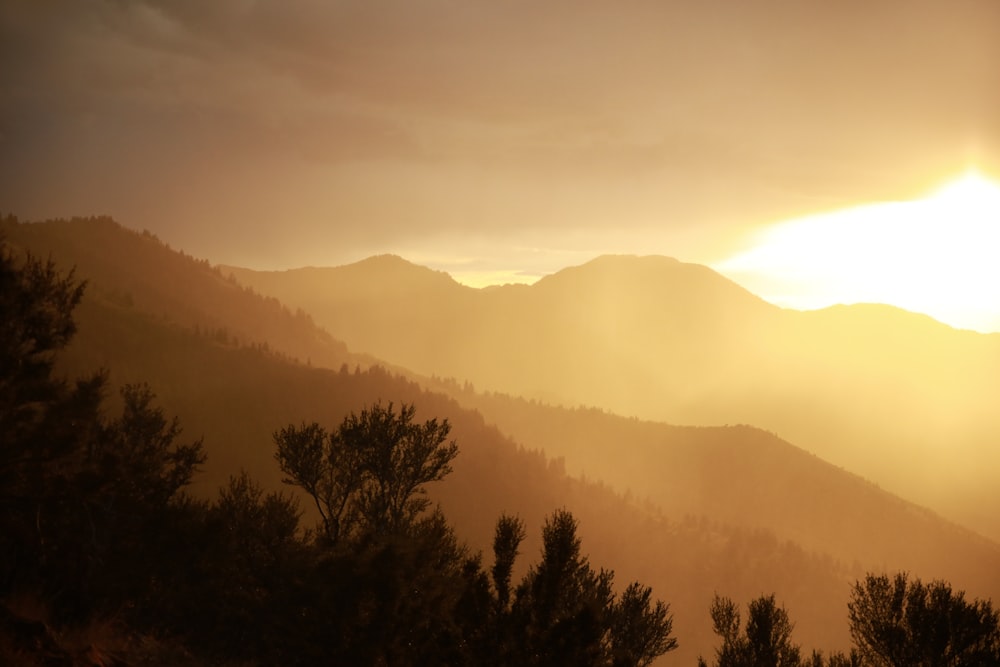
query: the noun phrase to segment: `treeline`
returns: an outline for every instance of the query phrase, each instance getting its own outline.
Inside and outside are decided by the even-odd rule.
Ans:
[[[987,600],[966,601],[962,592],[954,592],[946,582],[938,581],[926,584],[902,572],[893,576],[870,574],[854,584],[848,608],[849,625],[854,646],[849,654],[834,652],[825,658],[821,652],[814,650],[807,658],[791,637],[794,626],[787,611],[777,604],[774,596],[762,596],[748,603],[748,619],[743,625],[738,605],[728,598],[716,596],[710,609],[713,628],[720,640],[713,665],[719,667],[938,667],[946,666],[985,667],[1000,665],[1000,615]],[[699,667],[709,667],[703,658],[698,660]]]
[[[149,232],[138,232],[124,227],[108,217],[57,219],[40,222],[20,222],[13,215],[0,219],[0,231],[12,247],[30,249],[36,256],[53,258],[63,266],[74,266],[93,283],[88,290],[88,299],[126,311],[145,314],[229,346],[261,347],[267,342],[270,354],[279,354],[284,358],[334,368],[354,358],[344,346],[316,327],[307,313],[290,309],[273,298],[265,297],[240,284],[218,267],[174,249]]]
[[[274,433],[275,457],[288,482],[302,494],[267,492],[247,474],[234,475],[213,500],[194,500],[184,490],[205,458],[201,442],[182,442],[180,424],[162,414],[147,386],[128,386],[122,391],[121,414],[104,416],[106,376],[99,373],[71,383],[54,376],[52,363],[75,332],[72,314],[84,285],[49,264],[3,250],[0,260],[0,544],[0,663],[16,665],[80,664],[647,665],[677,646],[669,608],[639,582],[616,588],[612,571],[593,567],[584,554],[573,515],[557,509],[543,525],[541,560],[526,568],[516,563],[527,528],[518,517],[498,516],[490,565],[462,544],[442,514],[431,507],[424,488],[447,475],[458,452],[447,421],[416,422],[414,406],[377,405],[350,415],[333,431],[314,423],[285,426]],[[721,643],[714,662],[721,667],[752,665],[1000,665],[1000,626],[989,602],[968,602],[939,581],[928,586],[900,577],[870,577],[856,585],[849,612],[856,648],[853,654],[803,657],[791,640],[792,621],[771,597],[752,602],[745,627],[734,602],[717,597],[710,614]],[[300,496],[313,505],[320,519],[315,528],[301,526]]]
[[[276,431],[277,460],[290,481],[312,497],[324,518],[317,529],[301,530],[298,502],[287,493],[267,493],[245,473],[232,478],[213,501],[196,501],[183,491],[204,459],[201,442],[180,442],[180,424],[163,416],[147,386],[126,386],[121,417],[107,418],[102,413],[106,377],[100,373],[72,383],[53,376],[54,358],[76,331],[71,313],[83,294],[83,284],[31,256],[19,261],[5,249],[0,260],[0,305],[5,316],[0,332],[0,600],[0,659],[9,664],[176,662],[181,654],[212,663],[303,664],[645,664],[675,646],[667,607],[636,582],[615,593],[612,572],[593,569],[582,553],[575,520],[568,512],[555,512],[543,528],[545,555],[515,586],[511,574],[526,527],[515,517],[499,517],[495,561],[489,574],[424,496],[424,485],[448,474],[458,446],[447,441],[448,422],[413,423],[413,406],[377,406],[350,417],[331,435],[315,424]]]

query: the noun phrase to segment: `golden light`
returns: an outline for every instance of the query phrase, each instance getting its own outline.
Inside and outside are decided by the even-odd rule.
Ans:
[[[837,303],[884,303],[927,314],[954,327],[1000,332],[1000,185],[972,169],[968,173],[923,198],[913,201],[872,204],[798,219],[770,226],[757,235],[748,249],[714,265],[716,269],[766,299],[783,306],[804,309],[820,308]]]
[[[455,271],[449,272],[456,281],[467,286],[479,289],[488,287],[515,284],[531,285],[539,279],[539,275],[527,274],[518,270],[503,270],[462,271]]]

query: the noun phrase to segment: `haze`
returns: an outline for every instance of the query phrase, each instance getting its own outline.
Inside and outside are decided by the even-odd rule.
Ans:
[[[746,236],[746,248],[720,260],[709,262],[714,268],[773,304],[804,310],[818,309],[838,304],[871,303],[889,304],[914,312],[926,314],[952,326],[986,332],[1000,332],[1000,265],[996,260],[996,250],[1000,245],[1000,184],[971,168],[967,173],[923,197],[909,201],[872,203],[762,226]],[[450,274],[460,283],[477,288],[513,283],[532,284],[541,276],[524,269],[475,271],[456,266]],[[440,265],[431,259],[428,266]]]
[[[759,232],[752,247],[713,265],[720,271],[771,302],[788,307],[814,309],[841,303],[883,303],[930,315],[953,326],[987,332],[1000,330],[1000,267],[995,252],[1000,245],[1000,185],[973,171],[922,199],[856,207],[769,226]]]
[[[847,605],[853,582],[882,571],[947,582],[973,599],[1000,600],[1000,412],[996,409],[1000,356],[1000,2],[993,0],[756,1],[278,0],[12,0],[0,3],[0,257],[3,279],[4,365],[19,372],[0,397],[12,453],[0,497],[27,498],[1,516],[0,552],[17,556],[0,570],[0,658],[70,640],[92,661],[146,648],[145,632],[164,638],[163,655],[246,664],[373,662],[344,656],[418,654],[413,638],[494,658],[490,644],[433,634],[467,627],[482,639],[530,609],[538,571],[579,572],[575,566],[536,570],[548,516],[562,508],[576,517],[589,563],[616,571],[615,585],[639,580],[670,605],[680,648],[657,664],[693,664],[719,647],[708,611],[716,592],[743,603],[772,592],[788,609],[803,650],[850,651]],[[417,420],[449,420],[455,437],[426,497],[416,485],[381,500],[413,459],[377,428],[345,441],[336,424],[375,405],[415,405]],[[499,517],[521,516],[529,530],[514,577],[499,581],[493,537]],[[203,449],[159,495],[175,423]],[[538,621],[546,631],[616,621],[596,590],[569,623]],[[164,416],[106,428],[105,416],[154,396]],[[324,442],[287,432],[284,464],[276,432],[315,422],[332,435]],[[123,488],[148,501],[149,514],[127,512]],[[553,558],[578,543],[565,529]],[[13,641],[22,627],[37,633],[34,642]],[[148,423],[161,423],[167,434],[138,433]],[[378,603],[390,587],[400,605]]]
[[[574,512],[589,560],[650,585],[670,603],[680,647],[663,664],[690,664],[718,646],[706,609],[715,591],[743,601],[772,590],[794,619],[794,641],[831,651],[849,648],[845,611],[850,583],[868,571],[905,571],[925,579],[942,578],[972,597],[1000,599],[997,462],[994,444],[1000,434],[995,398],[1000,341],[887,307],[853,305],[804,314],[771,306],[705,266],[654,256],[608,256],[558,272],[531,285],[474,291],[446,275],[386,254],[339,268],[265,272],[215,267],[105,218],[25,223],[0,219],[0,233],[8,244],[75,269],[88,283],[74,342],[59,359],[59,369],[75,377],[105,367],[110,383],[149,382],[167,413],[179,416],[187,438],[203,436],[208,459],[189,491],[206,502],[238,470],[272,490],[283,489],[270,435],[280,424],[337,423],[348,412],[385,400],[412,402],[425,415],[452,420],[461,450],[452,476],[431,491],[459,538],[490,559],[491,519],[506,511],[537,527],[555,505]],[[140,575],[163,560],[189,613],[161,621],[200,620],[227,599],[227,575],[244,556],[223,558],[207,593],[197,577],[202,543],[159,533],[158,521],[145,555],[128,561]],[[238,603],[237,626],[209,625],[227,655],[236,650],[259,655],[243,638],[254,607]],[[284,641],[292,655],[327,646],[273,623],[259,626],[259,635]],[[247,515],[245,535],[268,535],[266,513]],[[312,594],[330,589],[330,569],[308,582]],[[523,548],[528,563],[541,552],[537,533]],[[35,535],[39,514],[30,506],[23,534]],[[113,490],[141,467],[125,457],[134,472],[108,481]],[[590,404],[597,408],[555,408],[555,401]],[[303,529],[318,518],[306,503]],[[111,569],[112,589],[122,589],[120,572]],[[280,581],[275,593],[285,598],[290,588]],[[205,534],[229,536],[215,524]],[[75,531],[90,545],[93,531]],[[94,429],[71,429],[85,437]]]
[[[187,251],[226,264],[270,269],[343,264],[387,251],[445,270],[543,275],[606,253],[654,253],[707,263],[734,253],[757,225],[868,202],[912,200],[974,165],[995,174],[1000,153],[1000,6],[991,0],[844,3],[756,2],[495,3],[403,2],[38,2],[15,0],[0,7],[3,38],[0,89],[0,206],[27,219],[105,213],[134,228],[147,228]]]

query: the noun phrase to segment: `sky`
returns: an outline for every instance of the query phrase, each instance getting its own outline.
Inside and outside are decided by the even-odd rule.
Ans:
[[[864,204],[762,226],[746,247],[711,266],[752,292],[784,307],[808,310],[846,303],[887,303],[912,311],[927,314],[954,327],[984,332],[1000,332],[1000,264],[996,255],[1000,247],[1000,181],[971,169],[956,180],[913,200]]]
[[[343,264],[386,251],[459,275],[525,280],[607,253],[661,254],[709,264],[740,252],[765,224],[872,202],[908,200],[974,167],[1000,174],[1000,4],[994,0],[717,0],[527,1],[519,0],[164,0],[160,1],[8,0],[0,4],[0,211],[28,219],[109,214],[127,227],[150,230],[174,247],[215,262],[264,269]]]

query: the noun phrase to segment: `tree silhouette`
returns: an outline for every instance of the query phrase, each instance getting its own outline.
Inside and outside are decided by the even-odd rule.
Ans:
[[[777,605],[774,595],[762,596],[752,601],[748,606],[749,618],[741,633],[741,616],[738,606],[730,599],[716,595],[710,609],[714,632],[722,639],[722,646],[717,649],[715,667],[797,667],[801,664],[800,648],[791,641],[792,624],[785,609]],[[705,661],[699,657],[699,666],[706,666]]]
[[[958,667],[1000,664],[1000,616],[987,601],[966,601],[962,592],[954,593],[947,583],[938,580],[926,585],[918,579],[909,580],[907,573],[899,573],[894,576],[868,574],[863,581],[856,582],[848,605],[851,635],[859,652],[867,664],[879,667],[929,667],[943,665]]]
[[[531,569],[519,588],[514,612],[524,620],[526,629],[525,646],[530,650],[527,658],[531,664],[552,665],[594,665],[601,653],[604,636],[605,614],[612,601],[612,574],[604,570],[595,572],[582,554],[576,519],[567,510],[558,510],[548,519],[543,528],[543,553],[541,562]]]
[[[510,613],[515,629],[511,664],[645,666],[661,655],[677,647],[676,640],[671,636],[672,619],[665,604],[651,599],[651,590],[636,583],[629,585],[619,599],[612,590],[614,573],[603,568],[596,572],[582,554],[576,519],[567,510],[557,510],[543,526],[543,549],[541,561],[529,571],[517,589]],[[498,524],[495,544],[498,563],[509,555],[511,545],[520,542],[509,537],[520,537],[519,526],[505,517]],[[506,560],[500,571],[506,571]]]
[[[134,601],[144,597],[158,567],[164,565],[155,546],[170,538],[165,529],[169,513],[176,509],[179,493],[204,459],[200,441],[185,445],[174,442],[181,431],[176,420],[168,421],[153,403],[153,392],[143,385],[123,388],[124,411],[118,420],[104,420],[100,410],[107,377],[101,371],[72,384],[54,374],[55,355],[67,345],[76,331],[72,313],[83,295],[84,285],[69,273],[62,275],[51,262],[41,262],[29,254],[18,260],[5,245],[0,252],[0,395],[0,598],[15,590],[37,596],[56,619],[82,619],[97,610],[115,610],[127,597]]]
[[[672,626],[672,619],[667,605],[659,600],[653,601],[651,597],[652,589],[633,581],[612,605],[610,616],[610,649],[613,667],[624,667],[629,666],[644,667],[652,663],[654,659],[676,648],[677,640],[671,636]]]
[[[495,561],[492,570],[492,576],[496,594],[498,610],[502,612],[507,610],[510,602],[511,582],[513,565],[519,552],[520,545],[526,536],[524,524],[519,518],[503,515],[498,519],[493,544]]]
[[[0,354],[0,565],[0,596],[24,579],[37,576],[54,515],[70,504],[68,480],[79,471],[86,441],[98,428],[97,409],[105,379],[99,373],[73,386],[52,374],[56,353],[68,344],[76,329],[71,313],[82,297],[85,284],[75,280],[73,274],[61,275],[52,262],[44,263],[30,255],[18,259],[0,238]]]
[[[322,535],[332,544],[338,543],[342,537],[357,521],[354,497],[360,490],[362,472],[355,452],[339,446],[339,442],[316,422],[298,427],[290,425],[273,434],[278,449],[275,455],[281,469],[287,476],[282,482],[299,486],[311,496],[321,518]]]
[[[175,442],[182,431],[177,417],[168,420],[162,410],[154,405],[154,394],[148,385],[125,385],[120,392],[124,403],[121,418],[103,427],[88,454],[100,479],[105,480],[106,485],[104,501],[109,512],[127,503],[131,512],[164,505],[190,482],[195,470],[206,460],[200,439],[186,445]]]
[[[299,486],[311,496],[320,514],[325,537],[333,545],[360,532],[384,535],[404,531],[429,505],[424,484],[443,479],[451,470],[450,463],[459,452],[455,441],[445,443],[450,430],[449,422],[432,419],[419,424],[413,422],[415,407],[404,403],[397,414],[390,403],[386,407],[379,404],[346,417],[336,432],[330,433],[316,423],[297,427],[290,425],[274,433],[277,450],[275,457],[286,476],[284,482]]]

